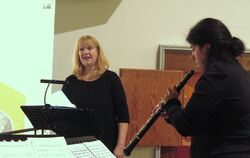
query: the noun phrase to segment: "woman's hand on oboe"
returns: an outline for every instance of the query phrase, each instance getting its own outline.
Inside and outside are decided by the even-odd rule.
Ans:
[[[161,108],[162,104],[161,103],[163,102],[158,103],[160,104],[155,105],[155,106],[152,111],[151,116],[157,111]],[[160,116],[164,118],[167,118],[168,116],[166,112],[167,111],[162,110],[164,111],[162,111]]]
[[[162,99],[160,103],[155,106],[152,111],[152,115],[151,113],[152,116],[160,107],[161,109],[161,106],[167,102],[167,101],[171,99],[178,98],[179,94],[177,91],[177,90],[176,86],[171,87],[173,88],[169,88],[168,87],[167,92],[164,97],[164,99]],[[168,115],[166,111],[164,110],[162,110],[161,115],[161,117],[166,118],[168,117]]]
[[[180,94],[180,93],[177,92],[177,87],[175,86],[171,87],[173,88],[168,88],[167,90],[167,94],[165,96],[165,100],[166,102],[171,99],[177,99]]]

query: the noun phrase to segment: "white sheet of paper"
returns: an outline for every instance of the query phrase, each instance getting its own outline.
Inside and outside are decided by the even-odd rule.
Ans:
[[[76,108],[76,106],[69,101],[69,100],[62,91],[57,91],[55,92],[50,95],[48,95],[47,99],[47,103],[53,106],[60,106],[71,107]]]
[[[87,149],[85,145],[81,143],[82,144],[74,144],[68,145],[69,150],[71,151],[76,158],[97,158],[93,155],[94,154],[90,152],[89,149]]]
[[[24,142],[0,142],[0,158],[34,158],[35,156],[33,152],[32,148],[29,142],[22,141]]]
[[[70,151],[68,148],[65,140],[64,137],[52,137],[50,138],[28,138],[28,140],[31,144],[33,148],[35,155],[40,158],[74,158],[74,156]]]
[[[99,140],[95,141],[87,142],[82,143],[97,157],[95,158],[115,158],[115,157],[103,143]]]

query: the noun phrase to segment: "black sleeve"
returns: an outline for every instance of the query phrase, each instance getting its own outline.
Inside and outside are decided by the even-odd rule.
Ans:
[[[72,84],[75,82],[76,78],[74,75],[72,75],[68,76],[65,80],[65,82],[62,87],[62,90],[65,95],[71,102],[72,104],[73,102],[72,97],[73,93],[72,95],[72,89],[71,91],[72,87]]]
[[[181,135],[186,136],[191,136],[195,133],[199,131],[209,119],[216,108],[223,100],[228,93],[229,92],[227,76],[223,71],[215,66],[210,69],[201,76],[196,85],[194,92],[186,106],[183,110],[180,108],[173,111],[167,120],[167,122],[173,125]],[[179,106],[176,103],[175,106]]]
[[[179,100],[177,99],[172,99],[168,101],[167,102],[165,106],[164,110],[167,114],[168,115],[171,117],[171,116],[173,113],[173,112],[181,110],[181,104]]]
[[[119,76],[114,73],[113,72],[112,79],[112,85],[111,90],[112,100],[114,107],[118,122],[122,122],[129,123],[129,116],[127,102],[125,93],[120,79]]]

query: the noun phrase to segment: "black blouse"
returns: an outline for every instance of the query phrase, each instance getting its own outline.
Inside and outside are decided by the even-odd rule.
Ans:
[[[76,76],[72,75],[66,78],[66,83],[63,85],[62,90],[71,102],[76,105],[77,108],[85,108],[94,109],[96,113],[97,118],[100,128],[100,135],[96,135],[97,138],[100,139],[112,152],[117,143],[118,129],[118,123],[121,122],[129,123],[129,117],[127,103],[125,93],[121,82],[119,77],[112,71],[107,70],[96,80],[92,81],[88,81],[78,80]]]
[[[192,136],[191,149],[191,158],[227,158],[235,157],[250,158],[250,79],[246,72],[238,62],[234,61],[233,62],[223,63],[216,63],[208,67],[208,68],[201,76],[197,83],[194,91],[189,101],[184,109],[182,109],[179,101],[174,99],[169,102],[169,106],[167,110],[170,116],[167,120],[167,122],[173,125],[182,136]]]

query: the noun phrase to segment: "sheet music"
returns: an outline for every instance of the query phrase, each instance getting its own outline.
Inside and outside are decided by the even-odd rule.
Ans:
[[[68,145],[69,150],[71,151],[76,158],[97,158],[93,155],[94,154],[90,152],[83,143],[79,144],[74,144]]]
[[[35,156],[34,154],[31,146],[30,143],[26,142],[0,142],[0,158],[34,158]]]
[[[79,143],[77,144],[67,145],[65,140],[64,137],[52,137],[50,138],[30,138],[29,137],[27,141],[11,142],[0,142],[0,158],[115,158],[115,157],[104,144],[100,141],[99,140],[95,141]]]
[[[95,158],[115,158],[115,157],[109,150],[100,140],[97,140],[95,141],[82,143],[93,153],[95,153],[93,154],[97,157]]]
[[[49,138],[28,138],[29,143],[30,142],[37,157],[42,158],[74,158],[74,155],[70,152],[68,148],[65,140],[64,137],[53,137]]]

